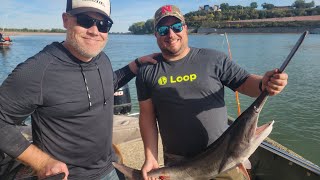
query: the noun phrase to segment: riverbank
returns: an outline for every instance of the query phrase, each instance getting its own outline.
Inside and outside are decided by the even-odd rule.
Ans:
[[[11,32],[5,32],[3,33],[5,37],[6,36],[18,36],[33,35],[63,35],[66,33],[57,33],[41,32],[13,32],[9,31]]]
[[[219,28],[221,29],[215,28],[205,28],[201,27],[197,29],[189,28],[188,31],[191,34],[211,34],[238,33],[301,33],[305,31],[309,31],[312,34],[320,34],[320,27],[272,27],[252,28]],[[58,33],[38,32],[3,32],[4,36],[22,36],[43,35],[53,35],[51,36],[58,35],[63,35],[66,33]],[[132,35],[132,34],[123,33],[123,34],[120,33],[120,35]],[[109,33],[112,34],[114,33]]]
[[[319,28],[315,27],[272,27],[252,28],[220,28],[222,29],[214,28],[204,28],[200,27],[200,28],[196,30],[192,33],[203,34],[208,34],[215,33],[219,34],[228,33],[301,33],[305,31],[315,32],[313,33],[315,34],[319,33]]]

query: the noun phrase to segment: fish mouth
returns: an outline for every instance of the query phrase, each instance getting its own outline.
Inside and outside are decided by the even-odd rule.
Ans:
[[[270,122],[265,124],[261,126],[256,129],[254,137],[256,138],[254,139],[263,139],[267,137],[271,132],[273,127],[274,121],[272,121]]]

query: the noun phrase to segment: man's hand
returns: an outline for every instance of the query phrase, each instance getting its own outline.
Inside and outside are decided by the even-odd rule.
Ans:
[[[153,58],[159,55],[161,53],[152,53],[154,54],[150,54],[145,56],[140,57],[136,59],[130,63],[129,62],[129,67],[131,71],[135,74],[137,74],[139,69],[142,64],[150,63],[155,64],[158,62]]]
[[[151,54],[144,56],[138,58],[138,59],[141,64],[150,63],[155,64],[158,62],[153,58],[159,55],[161,54],[159,53],[155,53]]]
[[[37,175],[39,179],[43,179],[50,176],[58,174],[64,172],[65,174],[65,176],[63,180],[67,180],[69,173],[68,169],[65,163],[59,161],[52,158],[50,158],[45,164],[43,168],[37,172]]]
[[[264,90],[266,88],[270,96],[276,95],[280,93],[285,87],[287,84],[288,79],[288,75],[284,72],[281,73],[280,74],[278,69],[277,69],[270,71],[266,72],[262,79],[262,90]]]
[[[43,179],[49,176],[50,176],[64,172],[65,176],[63,180],[67,180],[69,173],[68,169],[65,163],[59,161],[53,158],[49,155],[41,150],[37,147],[32,144],[20,155],[16,158],[25,164],[31,166],[32,169],[36,172],[39,179]]]
[[[141,169],[144,180],[155,180],[158,178],[149,177],[148,178],[147,173],[153,169],[155,169],[159,168],[158,162],[154,159],[155,160],[145,160],[145,161]]]

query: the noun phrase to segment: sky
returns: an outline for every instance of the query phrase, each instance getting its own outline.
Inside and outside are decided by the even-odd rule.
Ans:
[[[152,19],[155,11],[163,5],[170,4],[178,6],[184,14],[189,12],[198,10],[199,6],[207,5],[219,5],[222,3],[227,3],[230,5],[236,5],[249,6],[251,2],[257,2],[259,7],[257,8],[261,8],[261,4],[268,3],[280,6],[292,5],[295,0],[111,0],[111,17],[114,22],[111,32],[128,32],[128,28],[134,23],[147,20]],[[0,5],[1,9],[0,14],[0,27],[11,28],[45,29],[58,28],[63,29],[62,19],[61,14],[65,12],[66,0],[0,0]],[[316,5],[320,5],[320,0],[314,0]],[[305,2],[311,2],[311,0],[305,0]]]

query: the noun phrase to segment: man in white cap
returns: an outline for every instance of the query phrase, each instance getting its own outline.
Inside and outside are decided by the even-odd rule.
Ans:
[[[107,42],[108,34],[113,22],[110,16],[110,0],[67,0],[66,12],[62,15],[64,27],[67,29],[66,40],[62,42],[54,42],[46,47],[39,53],[17,66],[0,87],[0,151],[4,152],[10,156],[19,160],[32,168],[40,179],[62,172],[66,174],[65,179],[119,179],[111,163],[113,154],[112,147],[113,94],[115,89],[120,88],[134,77],[141,63],[148,62],[153,62],[152,58],[144,57],[133,61],[123,68],[113,72],[110,61],[106,54],[102,51]],[[33,143],[28,142],[15,127],[31,114],[32,121]]]

